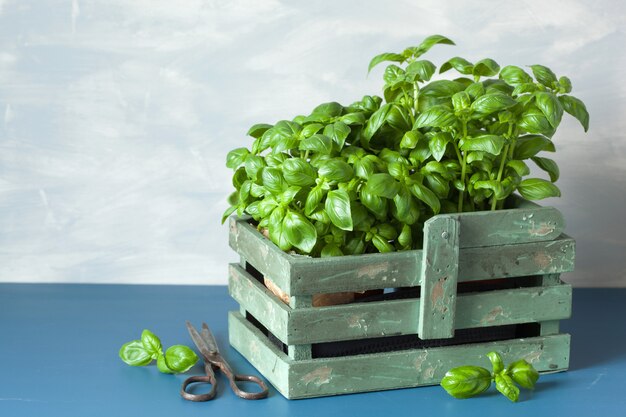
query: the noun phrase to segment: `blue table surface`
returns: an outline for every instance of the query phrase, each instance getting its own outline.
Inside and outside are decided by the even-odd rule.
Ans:
[[[189,375],[203,372],[199,363],[185,375],[166,375],[158,372],[155,365],[139,368],[126,366],[118,357],[118,350],[124,342],[138,338],[145,327],[160,336],[164,346],[183,344],[193,346],[184,324],[187,319],[199,326],[203,320],[212,328],[223,354],[239,373],[256,373],[255,369],[228,344],[227,311],[238,308],[223,286],[157,286],[34,284],[0,284],[0,416],[179,416],[194,415],[235,416],[321,416],[378,415],[391,411],[404,415],[522,416],[626,415],[626,331],[621,319],[626,316],[626,289],[574,289],[573,318],[562,323],[562,331],[572,334],[571,364],[568,372],[541,376],[534,392],[523,391],[519,403],[511,403],[492,388],[482,396],[466,400],[453,399],[437,386],[301,400],[287,400],[271,387],[269,398],[257,401],[246,401],[236,397],[220,375],[217,399],[206,403],[187,402],[178,395],[181,382]]]

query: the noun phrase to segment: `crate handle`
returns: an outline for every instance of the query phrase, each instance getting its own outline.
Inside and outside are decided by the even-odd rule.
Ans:
[[[424,241],[421,274],[420,280],[421,290],[418,329],[420,339],[435,339],[450,338],[454,336],[458,268],[460,224],[458,216],[448,215],[441,215],[433,217],[424,223]]]

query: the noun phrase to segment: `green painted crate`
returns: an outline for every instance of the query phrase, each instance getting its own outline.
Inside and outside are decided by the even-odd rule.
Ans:
[[[244,219],[230,218],[230,246],[241,255],[241,263],[229,265],[229,292],[240,305],[240,310],[229,314],[229,342],[260,371],[285,397],[292,399],[438,384],[448,368],[468,364],[489,367],[485,354],[494,349],[502,353],[505,362],[524,357],[541,372],[566,371],[569,361],[570,335],[559,333],[559,321],[571,315],[571,286],[560,281],[560,273],[574,270],[575,241],[563,234],[564,222],[559,210],[549,207],[542,207],[517,197],[511,201],[512,208],[498,211],[437,215],[425,223],[423,250],[326,258],[312,258],[283,252]],[[323,307],[312,307],[312,294],[388,289],[382,300]],[[286,304],[263,285],[262,276],[270,278],[281,290],[290,295],[290,304]],[[407,293],[408,297],[392,297]]]

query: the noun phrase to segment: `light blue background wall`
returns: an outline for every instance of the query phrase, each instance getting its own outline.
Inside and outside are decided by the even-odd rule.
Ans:
[[[379,52],[398,51],[436,32],[456,40],[458,47],[437,46],[427,57],[438,64],[458,54],[473,61],[489,56],[503,65],[544,64],[573,79],[574,94],[585,101],[591,114],[591,130],[586,136],[576,121],[567,117],[554,139],[559,150],[554,159],[561,165],[563,198],[549,202],[564,211],[569,233],[578,239],[577,271],[565,278],[578,286],[626,286],[626,133],[626,6],[615,0],[579,1],[327,1],[225,0],[221,1],[121,0],[94,1],[0,0],[0,281],[175,283],[226,283],[226,264],[236,258],[227,245],[227,229],[219,223],[230,190],[230,172],[223,166],[228,149],[250,144],[244,133],[251,124],[289,118],[308,111],[318,103],[334,100],[347,104],[366,94],[380,94],[380,69],[365,77],[368,60]]]

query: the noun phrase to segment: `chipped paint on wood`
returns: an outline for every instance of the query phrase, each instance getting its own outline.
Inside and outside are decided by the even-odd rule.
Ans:
[[[317,386],[330,383],[331,380],[332,370],[329,366],[322,366],[302,376],[301,381],[307,385],[312,383]]]

